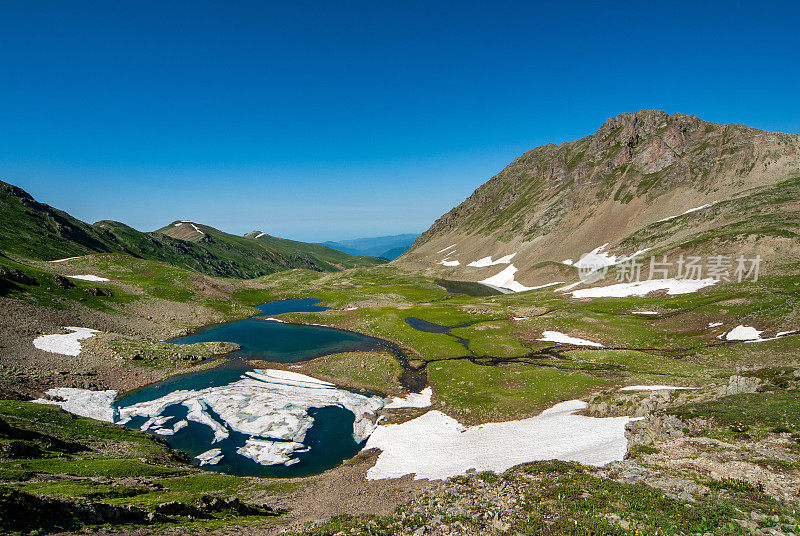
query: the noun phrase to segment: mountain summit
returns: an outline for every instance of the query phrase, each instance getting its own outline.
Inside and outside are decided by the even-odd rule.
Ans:
[[[760,251],[766,258],[797,251],[800,192],[800,136],[764,131],[737,124],[723,125],[706,122],[695,116],[654,110],[644,110],[609,118],[594,135],[570,142],[543,145],[525,153],[480,187],[468,199],[437,220],[399,261],[404,263],[449,271],[455,279],[478,280],[497,272],[497,266],[479,260],[515,254],[512,261],[527,284],[552,282],[553,270],[563,271],[564,263],[606,244],[609,251],[629,254],[641,249],[710,248],[734,249],[746,241],[749,251]]]

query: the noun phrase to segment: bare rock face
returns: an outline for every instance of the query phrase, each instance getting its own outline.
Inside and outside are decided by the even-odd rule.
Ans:
[[[451,279],[478,281],[499,272],[496,266],[469,268],[469,263],[488,256],[501,257],[513,253],[518,280],[528,286],[564,279],[551,274],[546,278],[539,272],[543,263],[575,259],[607,242],[612,253],[627,254],[646,248],[687,249],[685,244],[713,244],[716,249],[743,243],[766,259],[782,248],[780,255],[800,254],[800,244],[784,238],[796,232],[797,207],[800,202],[800,136],[763,131],[741,125],[721,125],[703,121],[696,116],[652,110],[643,110],[611,117],[593,135],[570,142],[542,145],[521,155],[452,210],[438,219],[397,262],[447,272]],[[439,251],[455,243],[450,260],[460,260],[458,267],[438,265],[443,257]],[[711,208],[682,217],[672,218],[704,204]],[[729,238],[717,243],[715,233]]]
[[[727,396],[746,393],[755,393],[763,385],[763,381],[756,377],[747,377],[735,375],[730,377],[728,385],[720,388],[719,393],[720,396]]]

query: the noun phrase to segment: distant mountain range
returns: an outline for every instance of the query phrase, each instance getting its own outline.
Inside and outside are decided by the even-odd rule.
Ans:
[[[387,262],[379,258],[348,254],[324,246],[278,238],[259,232],[250,233],[244,237],[230,234],[200,223],[185,221],[176,221],[153,232],[141,232],[120,222],[105,220],[90,225],[75,218],[65,212],[38,202],[24,190],[0,180],[0,251],[7,255],[37,260],[51,260],[94,253],[122,253],[145,259],[161,261],[214,276],[252,278],[288,269],[301,268],[319,271],[333,271],[360,266],[371,266]]]
[[[339,251],[355,255],[372,256],[392,260],[398,257],[408,250],[415,240],[418,235],[414,234],[401,234],[396,235],[367,238],[360,238],[335,242],[331,241],[320,243],[323,245]]]
[[[416,269],[437,269],[445,278],[478,281],[493,276],[505,269],[528,286],[568,280],[576,272],[571,265],[585,253],[597,251],[609,258],[621,258],[646,249],[649,255],[715,255],[760,254],[769,270],[800,258],[800,135],[764,131],[737,124],[724,125],[706,122],[695,116],[644,110],[609,118],[595,134],[574,141],[540,146],[521,155],[456,207],[438,219],[398,261]]]

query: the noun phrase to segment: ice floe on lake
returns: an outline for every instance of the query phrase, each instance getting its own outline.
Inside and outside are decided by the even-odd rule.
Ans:
[[[476,261],[471,262],[466,266],[473,267],[486,267],[501,264],[509,264],[513,258],[516,254],[516,252],[497,259],[498,260],[492,260],[492,256],[485,257]]]
[[[575,337],[572,337],[566,334],[556,331],[544,331],[542,334],[542,338],[536,340],[540,341],[561,343],[579,346],[604,347],[602,344]]]
[[[81,275],[69,275],[65,277],[75,279],[95,282],[106,282],[110,279],[99,276],[88,274]]]
[[[588,406],[585,402],[574,400],[558,404],[537,416],[521,420],[465,427],[452,418],[438,411],[430,411],[419,417],[401,424],[379,425],[368,440],[365,448],[376,448],[382,450],[375,465],[367,471],[367,479],[397,478],[413,473],[416,479],[443,479],[465,473],[469,470],[502,472],[516,465],[530,461],[556,459],[600,466],[623,459],[627,451],[625,426],[631,419],[627,417],[597,418],[574,414]]]
[[[151,401],[142,402],[119,409],[119,423],[126,423],[133,417],[158,418],[171,406],[181,405],[188,409],[186,420],[208,426],[214,434],[213,443],[227,439],[233,431],[249,436],[247,443],[236,452],[265,465],[296,463],[291,453],[304,451],[303,442],[308,431],[314,423],[314,418],[308,413],[311,408],[338,406],[354,413],[353,439],[360,443],[371,434],[376,424],[377,413],[384,405],[383,399],[376,396],[367,396],[341,389],[328,382],[290,371],[276,370],[256,370],[245,373],[239,380],[226,385],[198,390],[178,390]],[[154,432],[161,423],[155,421],[148,428]]]
[[[224,457],[224,455],[220,449],[211,449],[207,451],[198,455],[194,457],[199,460],[199,466],[210,465],[215,465],[219,463]]]
[[[616,297],[644,296],[651,292],[662,290],[666,290],[668,295],[674,295],[691,293],[715,284],[717,280],[711,278],[701,279],[684,279],[668,278],[626,283],[618,283],[607,286],[582,289],[569,292],[575,298]]]
[[[431,406],[432,394],[432,388],[429,386],[424,389],[419,393],[410,393],[405,397],[393,397],[391,401],[384,407],[390,409],[401,408],[422,408]]]
[[[114,390],[94,391],[84,389],[60,387],[47,390],[44,397],[31,401],[35,403],[56,405],[69,412],[77,415],[107,422],[114,422],[116,413],[113,403],[118,393]]]
[[[79,341],[92,337],[100,331],[82,327],[64,327],[73,333],[63,334],[57,334],[45,335],[38,337],[33,340],[33,345],[38,349],[52,353],[56,353],[71,356],[78,356],[81,351],[81,345]]]

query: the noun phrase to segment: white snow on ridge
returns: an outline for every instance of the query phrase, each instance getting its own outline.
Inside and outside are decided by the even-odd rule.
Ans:
[[[665,385],[635,385],[621,388],[620,391],[652,391],[675,390],[696,390],[700,388],[692,387],[671,386]]]
[[[72,333],[66,334],[59,334],[45,335],[38,337],[33,340],[33,345],[38,349],[52,353],[56,353],[71,356],[78,356],[81,351],[81,345],[79,341],[85,339],[92,337],[100,331],[94,329],[79,327],[65,327],[64,329],[72,331]]]
[[[456,246],[456,244],[453,244],[449,246],[438,251],[437,250],[437,254],[441,253],[450,249]]]
[[[422,408],[431,406],[432,392],[432,387],[427,387],[419,393],[409,393],[405,398],[397,397],[393,397],[392,400],[384,407],[389,409],[402,408]]]
[[[667,290],[667,295],[675,295],[695,292],[703,288],[714,284],[718,281],[710,278],[704,279],[681,279],[669,278],[627,283],[620,283],[607,286],[582,289],[570,292],[573,298],[617,297],[644,296],[651,292],[662,290]]]
[[[413,473],[416,479],[443,479],[465,473],[469,470],[502,472],[518,464],[534,461],[556,459],[600,466],[615,461],[622,460],[626,453],[625,425],[630,421],[630,417],[596,418],[573,414],[587,407],[585,402],[574,400],[558,404],[535,417],[522,420],[465,427],[452,418],[438,411],[430,411],[415,419],[401,424],[379,425],[367,441],[366,449],[377,448],[382,451],[375,465],[367,471],[367,479],[397,478]]]
[[[510,254],[493,261],[491,256],[485,257],[476,261],[471,262],[466,266],[473,267],[486,267],[501,264],[509,264],[513,258],[517,252]]]
[[[113,402],[117,395],[117,390],[96,391],[74,388],[54,388],[45,391],[45,397],[34,400],[31,402],[42,404],[58,405],[64,410],[77,415],[107,422],[115,422],[115,411],[113,407]]]
[[[88,281],[101,282],[106,282],[110,279],[94,275],[84,274],[86,275],[69,275],[65,277],[75,279]]]
[[[266,236],[267,234],[268,233],[262,232],[254,237],[256,238],[254,239],[257,239],[263,236]]]
[[[239,449],[238,453],[266,465],[277,463],[289,465],[295,462],[291,454],[306,448],[303,442],[314,421],[308,410],[314,408],[338,406],[354,413],[353,438],[360,443],[372,433],[377,419],[377,413],[384,405],[383,398],[363,395],[340,389],[330,383],[305,375],[285,370],[256,370],[247,372],[237,381],[227,385],[196,390],[175,391],[155,400],[138,403],[119,410],[120,422],[124,423],[136,416],[151,418],[160,416],[171,405],[182,405],[190,409],[185,419],[209,426],[214,433],[214,443],[228,438],[231,430],[250,436],[245,446]]]
[[[579,346],[603,347],[602,344],[579,338],[573,337],[557,331],[544,331],[542,334],[542,338],[536,340],[540,341],[561,343]]]
[[[678,215],[671,216],[660,220],[656,223],[659,223],[671,220],[687,214],[695,212],[709,207],[715,204],[717,202],[713,202],[701,206],[690,209]]]

